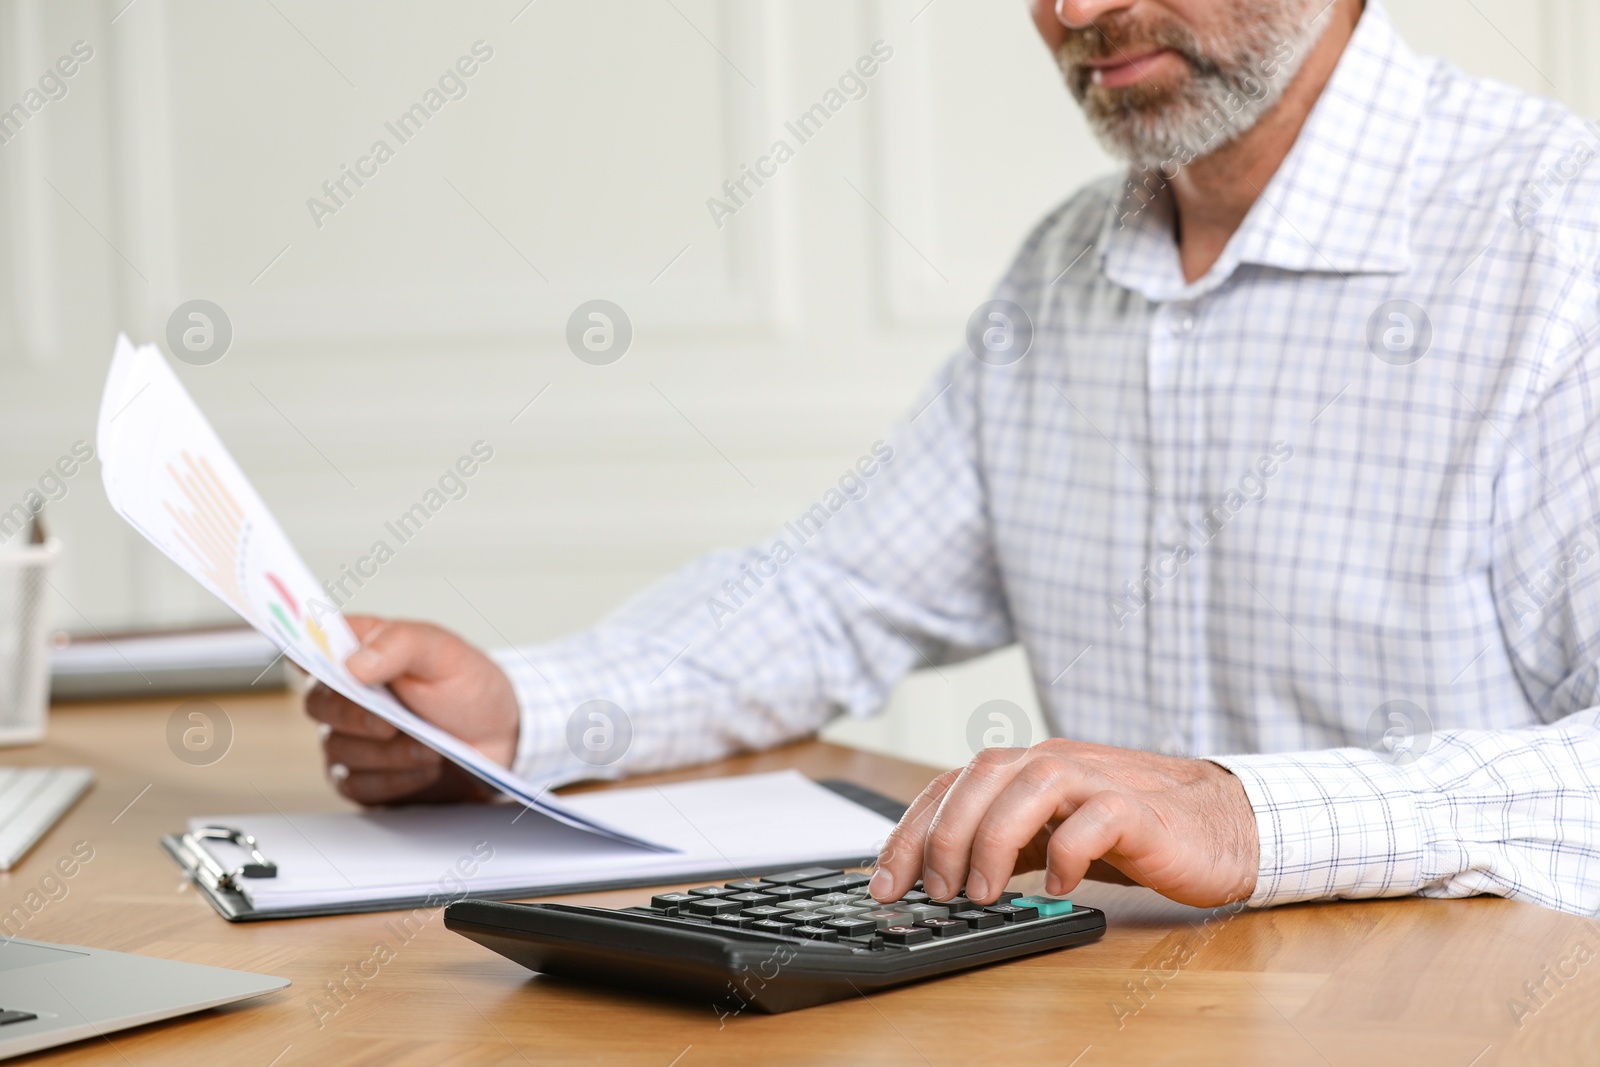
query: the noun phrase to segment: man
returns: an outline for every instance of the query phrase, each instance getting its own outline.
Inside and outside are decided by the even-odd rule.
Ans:
[[[1600,185],[1591,166],[1600,134],[1557,106],[1414,56],[1372,0],[1035,0],[1034,20],[1101,139],[1131,162],[1129,174],[1085,188],[1036,228],[999,289],[990,321],[1002,339],[951,360],[844,505],[792,557],[763,548],[709,557],[662,582],[594,629],[552,646],[488,657],[432,626],[366,620],[350,669],[524,774],[581,766],[564,741],[568,715],[588,699],[611,699],[631,714],[630,771],[686,763],[805,735],[841,709],[869,714],[907,670],[1022,641],[1055,739],[1024,749],[991,749],[930,785],[890,838],[870,889],[889,900],[922,876],[930,892],[992,901],[1015,870],[1047,868],[1047,892],[1069,892],[1097,859],[1175,899],[1200,906],[1342,897],[1496,894],[1578,912],[1600,905],[1600,585],[1600,293]],[[467,795],[460,773],[355,707],[319,689],[308,700],[347,795],[366,802]]]

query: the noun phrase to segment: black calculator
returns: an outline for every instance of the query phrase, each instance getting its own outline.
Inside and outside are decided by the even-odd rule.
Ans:
[[[899,901],[882,905],[867,894],[868,874],[814,867],[653,896],[647,904],[621,909],[548,903],[524,904],[469,900],[446,907],[445,926],[532,970],[542,973],[705,1001],[721,1016],[749,1009],[772,1013],[789,1011],[1097,939],[1106,930],[1104,913],[1063,899],[1003,894],[997,904],[979,905],[962,896],[934,901],[918,884]]]

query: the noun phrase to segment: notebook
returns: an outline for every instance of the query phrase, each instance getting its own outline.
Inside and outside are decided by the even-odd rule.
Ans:
[[[747,876],[810,865],[842,867],[872,863],[904,806],[842,783],[825,785],[789,771],[598,791],[563,798],[570,810],[595,821],[626,827],[671,851],[646,848],[591,832],[515,804],[420,806],[358,812],[206,816],[191,819],[188,833],[166,837],[163,844],[222,915],[232,921],[441,906],[466,897],[502,899]]]

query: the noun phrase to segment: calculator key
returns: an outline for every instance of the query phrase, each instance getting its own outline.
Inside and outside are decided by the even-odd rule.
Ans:
[[[837,917],[850,917],[865,914],[869,909],[853,905],[831,905],[816,909],[826,915]]]
[[[822,867],[811,867],[781,873],[764,876],[764,880],[770,883],[782,885],[797,885],[801,883],[841,874],[841,870]]]
[[[717,927],[738,928],[747,928],[757,921],[743,914],[720,914],[713,917],[713,922]]]
[[[1042,917],[1051,917],[1069,913],[1074,909],[1071,899],[1061,899],[1036,895],[1020,897],[1013,902],[1016,906],[1034,907]]]
[[[987,906],[983,910],[998,915],[1007,923],[1035,920],[1040,917],[1038,909],[1029,906],[1014,904],[999,904]]]
[[[837,941],[840,935],[838,931],[827,927],[808,924],[797,926],[791,931],[791,935],[819,941]]]
[[[936,918],[943,919],[949,917],[950,909],[946,906],[934,904],[917,904],[908,908],[916,921]]]
[[[800,925],[821,925],[830,919],[837,917],[817,911],[791,911],[784,916],[782,921]]]
[[[996,903],[1001,904],[1011,903],[1024,894],[1014,891],[1002,891],[998,896]]]
[[[732,895],[736,891],[719,886],[705,886],[688,890],[691,895],[702,897],[712,898]]]
[[[725,888],[735,892],[761,892],[775,884],[761,879],[747,879],[725,883]]]
[[[968,909],[974,906],[972,901],[964,895],[959,895],[946,899],[932,902],[949,908],[952,913],[956,911]]]
[[[672,910],[699,898],[691,894],[673,892],[654,895],[651,899],[651,907],[656,908]]]
[[[816,903],[822,905],[851,904],[861,899],[859,894],[839,892],[825,892],[811,898]]]
[[[722,899],[738,902],[745,908],[761,905],[777,904],[778,898],[768,894],[753,892],[738,892]]]
[[[741,911],[741,906],[738,902],[713,898],[701,898],[692,901],[682,906],[679,913],[702,917],[711,917],[724,914],[736,914]]]
[[[765,919],[777,919],[789,914],[792,909],[785,907],[773,905],[758,905],[742,909],[740,913],[754,920]]]
[[[950,918],[963,920],[975,930],[987,930],[1005,925],[1005,919],[1000,915],[984,910],[971,909],[953,912]]]
[[[879,933],[887,945],[908,946],[931,941],[934,935],[931,930],[923,926],[903,925],[895,925],[882,929]]]
[[[868,875],[857,872],[847,873],[837,872],[828,876],[805,881],[800,884],[806,887],[822,892],[828,891],[845,890],[867,885],[870,879]]]
[[[756,931],[772,934],[788,935],[799,924],[783,921],[766,919],[753,921],[749,929]]]
[[[837,931],[841,937],[853,937],[858,938],[869,937],[877,931],[876,923],[870,919],[859,917],[830,918],[824,925]]]
[[[927,893],[923,892],[918,888],[903,895],[898,902],[904,904],[924,904],[929,903],[931,899]],[[920,882],[916,884],[920,887]]]
[[[919,921],[916,926],[928,929],[934,937],[942,938],[956,936],[968,933],[971,929],[965,921],[953,918],[930,918]]]
[[[765,891],[764,895],[772,896],[780,903],[809,898],[816,895],[816,890],[799,886],[779,885]]]
[[[889,906],[881,909],[869,910],[859,917],[866,919],[871,919],[880,930],[889,926],[900,925],[910,925],[918,919],[908,907]]]

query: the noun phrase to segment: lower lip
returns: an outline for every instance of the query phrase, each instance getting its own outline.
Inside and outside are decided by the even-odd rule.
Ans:
[[[1169,51],[1164,50],[1123,63],[1107,67],[1094,67],[1092,75],[1092,84],[1101,87],[1111,89],[1123,88],[1147,80],[1152,71],[1174,54]]]

